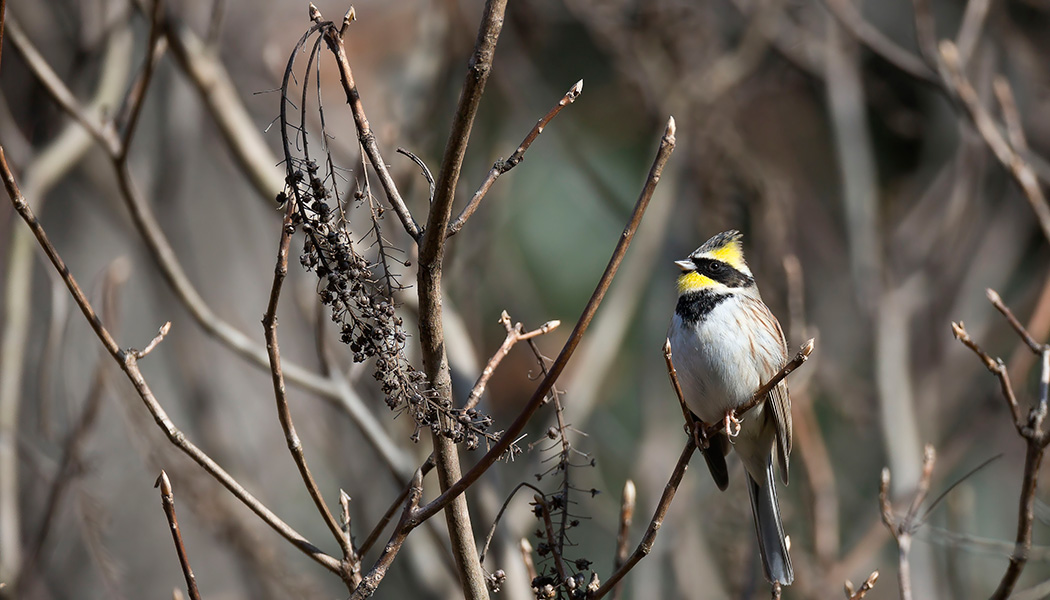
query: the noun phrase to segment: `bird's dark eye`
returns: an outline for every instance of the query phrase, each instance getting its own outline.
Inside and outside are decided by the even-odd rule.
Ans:
[[[708,270],[713,273],[721,272],[724,268],[724,263],[713,261],[708,264]]]

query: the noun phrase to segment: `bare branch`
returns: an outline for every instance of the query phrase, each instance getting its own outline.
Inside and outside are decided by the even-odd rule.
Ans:
[[[750,410],[765,401],[770,391],[798,367],[805,363],[815,346],[815,339],[811,338],[804,344],[800,348],[792,360],[786,364],[770,379],[755,392],[750,401],[744,404],[727,414],[726,422],[738,422]],[[705,434],[709,437],[716,435],[726,426],[723,422],[709,424],[703,423]]]
[[[186,438],[184,434],[174,426],[141,373],[134,353],[123,351],[103,324],[78,284],[55,249],[21,193],[0,147],[0,173],[15,210],[27,224],[55,268],[59,273],[92,329],[102,344],[118,363],[129,379],[151,414],[173,444],[195,461],[271,527],[300,550],[317,562],[334,573],[340,573],[339,561],[323,552],[280,519],[207,455]]]
[[[356,125],[359,141],[377,174],[388,201],[398,217],[407,233],[418,242],[422,234],[420,227],[411,214],[399,192],[382,156],[364,110],[360,95],[355,82],[346,52],[343,36],[350,22],[355,19],[355,12],[351,9],[344,18],[342,29],[337,29],[333,24],[324,28],[323,35],[327,45],[335,57],[339,68],[342,85]],[[321,14],[317,13],[318,20]]]
[[[290,241],[295,228],[292,222],[294,203],[289,202],[283,221],[273,281],[266,312],[263,318],[263,327],[270,364],[278,417],[290,452],[306,488],[318,511],[342,549],[344,560],[348,566],[357,560],[348,537],[335,519],[327,505],[307,464],[302,444],[296,432],[289,406],[285,386],[277,334],[277,311],[281,290],[288,271],[288,260]],[[354,586],[348,570],[344,570],[341,574],[352,590]]]
[[[159,330],[158,334],[152,339],[146,347],[141,350],[138,350],[134,352],[136,359],[141,359],[148,355],[152,350],[162,342],[170,330],[171,326],[171,322],[169,321],[164,324]]]
[[[999,379],[1002,392],[1010,410],[1015,426],[1022,435],[1026,424],[1016,397],[1014,393],[1009,375],[1005,365],[1001,359],[991,357],[970,338],[963,323],[952,322],[951,326],[955,337],[978,356],[988,370],[994,374]]]
[[[1002,301],[1001,297],[996,291],[989,288],[985,291],[989,300],[998,311],[1004,316],[1015,331],[1032,352],[1038,355],[1042,353],[1047,349],[1048,345],[1037,342],[1025,327]]]
[[[162,11],[163,0],[153,0],[153,6],[150,16],[150,31],[147,46],[147,51],[141,73],[129,91],[125,99],[123,114],[125,115],[123,132],[121,137],[119,161],[127,160],[127,155],[152,77],[156,65],[166,46],[166,42],[160,37],[161,29],[160,23]]]
[[[824,4],[840,23],[865,45],[878,55],[904,72],[922,81],[935,84],[939,83],[938,77],[927,64],[910,52],[899,46],[884,34],[867,22],[851,0],[824,0]]]
[[[993,120],[986,107],[981,103],[977,93],[963,71],[957,47],[951,41],[942,41],[939,47],[944,80],[949,89],[962,103],[975,127],[1001,164],[1004,166],[1021,188],[1033,210],[1045,237],[1050,241],[1050,208],[1033,169],[1020,153],[1020,149],[1011,147]]]
[[[560,326],[560,321],[553,320],[532,331],[525,332],[521,323],[512,324],[507,312],[503,310],[500,320],[507,332],[507,336],[502,344],[486,365],[467,398],[464,408],[469,409],[474,408],[480,400],[488,381],[500,363],[509,353],[511,349],[517,342],[530,339],[549,332]]]
[[[182,538],[175,511],[173,490],[167,474],[162,470],[153,487],[160,487],[161,493],[162,505],[170,527],[178,556],[188,588],[188,592],[191,600],[201,600],[194,574],[189,563],[188,556]]]
[[[696,449],[693,437],[689,436],[684,448],[658,503],[648,527],[639,544],[627,560],[594,592],[588,596],[589,600],[597,600],[603,597],[615,588],[620,580],[643,558],[651,551],[654,542],[679,485],[688,466],[688,462]]]
[[[917,490],[907,513],[903,519],[898,521],[894,518],[891,502],[889,498],[890,471],[887,467],[883,469],[880,483],[879,502],[883,522],[894,538],[898,547],[898,581],[901,600],[911,600],[912,596],[910,563],[909,558],[913,534],[920,523],[916,521],[918,509],[928,493],[936,456],[933,446],[927,443],[924,450],[922,471]]]
[[[408,526],[413,512],[417,507],[422,494],[422,472],[420,468],[415,474],[410,484],[408,499],[405,503],[401,518],[391,537],[377,561],[365,576],[351,595],[350,600],[362,600],[373,595],[402,546],[412,528]]]

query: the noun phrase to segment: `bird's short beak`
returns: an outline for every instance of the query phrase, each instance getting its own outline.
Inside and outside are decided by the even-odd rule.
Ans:
[[[686,272],[690,271],[695,270],[696,266],[691,259],[681,260],[675,261],[675,263],[682,271]]]

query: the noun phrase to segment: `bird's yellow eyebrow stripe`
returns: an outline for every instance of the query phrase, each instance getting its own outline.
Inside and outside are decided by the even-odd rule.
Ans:
[[[690,271],[680,275],[677,280],[677,285],[678,293],[682,294],[707,288],[711,288],[716,286],[716,282],[710,278],[694,271]]]

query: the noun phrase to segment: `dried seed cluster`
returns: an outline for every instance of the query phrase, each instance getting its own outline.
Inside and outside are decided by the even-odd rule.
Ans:
[[[337,201],[338,192],[325,184],[333,179],[331,173],[323,180],[318,174],[318,165],[313,160],[301,160],[286,179],[286,190],[277,196],[278,203],[296,201],[292,224],[306,233],[300,264],[318,276],[318,293],[320,301],[331,309],[331,319],[340,326],[340,340],[349,347],[355,363],[374,359],[373,377],[379,384],[387,405],[396,412],[408,411],[417,426],[412,440],[417,440],[421,429],[426,428],[470,449],[479,448],[482,441],[491,442],[497,441],[501,432],[489,432],[493,420],[475,409],[464,410],[442,405],[429,392],[424,374],[411,366],[405,354],[407,335],[392,295],[400,287],[387,264],[389,253],[380,228],[382,213],[365,190],[356,191],[352,196],[357,203],[369,202],[374,223],[361,241],[372,240],[367,252],[376,246],[377,260],[369,261],[355,245],[343,205],[333,209],[329,199]]]

